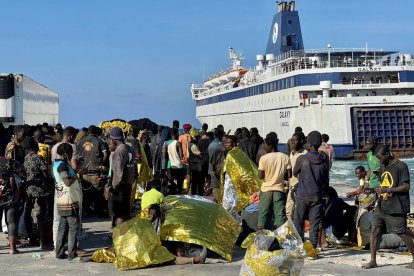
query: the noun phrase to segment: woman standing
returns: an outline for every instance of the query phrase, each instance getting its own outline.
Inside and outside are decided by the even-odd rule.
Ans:
[[[18,188],[10,168],[11,168],[10,160],[0,156],[0,212],[5,212],[8,235],[8,240],[10,248],[9,254],[16,254],[20,253],[16,248],[16,244],[18,233],[18,203]]]
[[[22,144],[26,154],[24,164],[26,175],[26,180],[27,186],[26,192],[27,198],[24,207],[24,220],[28,237],[30,242],[33,243],[34,237],[32,227],[32,219],[36,223],[39,235],[40,245],[40,249],[44,250],[46,249],[45,240],[45,233],[46,231],[45,226],[47,222],[47,196],[51,194],[52,190],[47,185],[48,170],[41,156],[36,153],[39,151],[38,145],[34,138],[30,137],[25,139]]]

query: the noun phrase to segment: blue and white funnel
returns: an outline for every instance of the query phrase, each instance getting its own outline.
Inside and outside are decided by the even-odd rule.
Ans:
[[[266,54],[273,54],[277,56],[292,50],[303,50],[304,48],[300,24],[299,13],[295,9],[295,1],[285,2],[287,1],[278,2],[277,6],[278,10],[273,19],[272,25],[270,31],[267,48],[266,50]]]

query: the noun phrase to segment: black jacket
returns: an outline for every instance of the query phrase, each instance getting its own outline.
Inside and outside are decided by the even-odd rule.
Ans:
[[[317,202],[321,201],[324,194],[327,190],[329,185],[329,162],[328,158],[324,153],[320,153],[316,151],[311,151],[304,155],[299,157],[293,170],[293,175],[299,178],[299,180],[296,197],[304,200]]]

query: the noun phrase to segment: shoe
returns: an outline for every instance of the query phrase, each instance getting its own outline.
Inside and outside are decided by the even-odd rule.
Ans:
[[[69,258],[68,257],[68,255],[64,253],[65,254],[59,255],[61,256],[56,256],[56,259],[61,259],[61,260]]]
[[[207,255],[207,248],[205,247],[203,247],[203,249],[201,253],[200,254],[200,264],[205,264],[206,259]]]
[[[318,255],[314,256],[308,256],[309,261],[310,260],[314,260],[318,259]]]

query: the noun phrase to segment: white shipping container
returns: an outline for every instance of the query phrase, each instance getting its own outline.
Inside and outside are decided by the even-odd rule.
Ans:
[[[50,125],[54,125],[59,122],[59,95],[54,91],[22,74],[0,74],[0,120],[5,126],[12,125],[26,124],[31,125],[41,124],[45,122]]]

